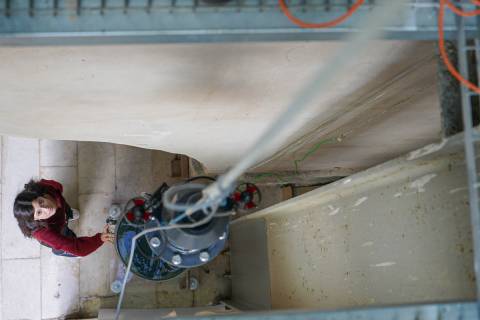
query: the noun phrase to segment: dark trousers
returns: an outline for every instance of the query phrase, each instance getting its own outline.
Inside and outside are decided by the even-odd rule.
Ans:
[[[64,236],[71,238],[76,238],[76,234],[70,229],[69,230],[68,225],[64,225],[66,226],[61,230],[61,234]],[[71,257],[78,257],[70,253],[69,253],[62,250],[53,249],[52,247],[52,253],[58,256]]]
[[[69,238],[75,238],[77,237],[75,233],[70,229],[68,227],[68,220],[69,220],[73,217],[73,213],[70,207],[68,206],[67,205],[66,212],[67,220],[67,224],[64,226],[60,232],[63,236],[65,236]],[[78,257],[70,253],[66,252],[62,250],[59,250],[52,248],[52,253],[58,256],[71,257]],[[51,246],[45,245],[49,248]]]

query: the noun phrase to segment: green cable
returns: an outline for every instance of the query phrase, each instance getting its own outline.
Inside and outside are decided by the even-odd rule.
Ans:
[[[325,144],[337,141],[337,138],[329,138],[320,141],[313,146],[305,153],[301,159],[297,159],[292,162],[294,162],[295,170],[295,174],[299,175],[298,164],[301,162],[305,160],[316,152],[317,152],[320,147]],[[263,173],[257,175],[253,177],[254,183],[256,183],[261,179],[265,177],[275,177],[280,183],[284,183],[287,184],[288,182],[282,179],[281,175],[274,173]]]
[[[329,139],[325,139],[315,144],[312,148],[307,151],[301,159],[298,159],[294,160],[295,172],[297,174],[299,174],[298,165],[299,162],[303,162],[305,160],[313,154],[323,145],[337,140],[336,138],[327,138]]]

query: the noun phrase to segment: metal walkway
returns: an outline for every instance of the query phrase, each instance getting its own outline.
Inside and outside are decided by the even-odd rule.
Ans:
[[[312,320],[460,320],[477,319],[477,311],[475,303],[471,302],[464,302],[460,303],[430,304],[403,306],[380,308],[357,309],[337,311],[285,312],[258,313],[212,317],[202,317],[201,319],[241,320],[303,320],[307,319]],[[178,320],[189,319],[179,317]]]
[[[302,29],[292,24],[280,10],[277,0],[230,0],[221,5],[212,5],[202,0],[0,0],[0,45],[86,44],[184,42],[272,41],[327,40],[340,39],[350,32],[358,31],[357,26],[373,7],[388,4],[391,0],[368,0],[358,9],[356,13],[338,27],[325,29]],[[393,23],[385,28],[386,33],[385,37],[389,39],[403,39],[432,40],[437,39],[437,24],[438,0],[413,0],[406,10],[406,16],[401,23]],[[291,0],[287,2],[294,15],[307,21],[328,21],[338,17],[352,5],[353,0]],[[454,37],[456,28],[454,16],[449,12],[446,17],[445,29],[448,39]],[[471,35],[476,29],[476,24],[467,22],[465,28]]]

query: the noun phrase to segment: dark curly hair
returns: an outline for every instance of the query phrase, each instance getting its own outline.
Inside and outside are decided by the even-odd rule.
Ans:
[[[30,238],[32,237],[32,233],[39,228],[47,226],[46,222],[34,220],[34,209],[32,203],[32,201],[39,197],[46,195],[52,195],[52,189],[32,179],[24,186],[24,190],[17,195],[14,201],[13,209],[15,218],[16,218],[21,231],[25,237]]]

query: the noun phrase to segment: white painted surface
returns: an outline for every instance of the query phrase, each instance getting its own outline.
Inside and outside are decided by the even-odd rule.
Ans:
[[[40,140],[40,165],[44,167],[60,166],[69,167],[77,167],[77,142],[72,141],[50,140]]]
[[[82,216],[79,222],[79,235],[90,236],[102,231],[104,225],[108,214],[108,209],[114,201],[116,169],[115,150],[115,145],[107,143],[99,143],[81,142],[78,147],[79,179],[79,208]],[[80,307],[84,309],[89,305],[89,301],[93,302],[95,298],[110,294],[110,265],[115,256],[115,250],[113,246],[109,244],[105,244],[89,256],[85,257],[80,260],[80,272],[79,276],[80,290]]]
[[[3,282],[3,296],[8,298],[4,299],[2,311],[4,319],[12,320],[21,319],[28,319],[32,320],[41,319],[41,312],[42,308],[41,299],[41,268],[40,259],[36,258],[32,259],[25,259],[3,260],[2,280]]]
[[[42,319],[49,319],[61,317],[70,314],[79,310],[79,259],[62,257],[56,256],[52,254],[51,249],[45,247],[41,247],[41,257],[42,273],[41,277],[42,293]],[[64,190],[63,194],[68,203],[74,208],[78,208],[78,187],[77,164],[77,142],[40,140],[40,177],[46,179],[52,179],[61,182]],[[75,229],[77,223],[69,223],[70,228]]]
[[[3,160],[2,162],[3,156],[3,138],[4,137],[0,136],[0,229],[1,231],[2,221],[2,213],[3,209],[1,203],[2,205],[3,191]],[[2,313],[3,307],[3,260],[1,256],[2,248],[2,239],[0,235],[0,320],[3,320],[3,311]]]
[[[373,267],[388,267],[393,266],[397,263],[395,262],[390,261],[388,262],[384,262],[372,265],[370,266]]]
[[[2,260],[0,256],[0,320],[3,320],[3,311],[1,310],[4,310],[3,291],[3,258]],[[2,246],[1,243],[1,238],[0,240],[0,251]],[[0,219],[0,226],[1,224],[1,217]],[[1,194],[0,196],[0,202],[1,200]]]
[[[115,181],[115,162],[114,145],[107,143],[90,143],[79,143],[78,149],[79,153],[78,159],[79,185],[79,195],[100,193],[110,194],[114,191]]]
[[[447,141],[448,140],[444,139],[441,142],[437,143],[430,144],[424,147],[417,150],[415,150],[409,153],[407,159],[410,160],[415,160],[440,150],[446,145]]]
[[[112,244],[105,244],[93,253],[80,259],[80,298],[90,297],[103,296],[109,294],[110,282],[110,262],[115,256],[115,250]],[[82,216],[80,220],[79,235],[86,236],[91,236],[102,231],[106,219],[108,214],[108,210],[113,200],[113,193],[109,195],[104,194],[86,195],[79,196],[80,210]]]
[[[184,44],[60,47],[22,47],[2,48],[0,55],[0,96],[0,132],[53,139],[113,142],[186,154],[204,163],[210,171],[221,171],[235,163],[296,95],[342,46],[342,42],[279,42],[274,43],[202,44]],[[325,128],[326,133],[343,126],[349,128],[365,121],[352,120],[352,110],[365,114],[374,114],[380,117],[354,133],[356,138],[341,144],[341,150],[355,146],[355,154],[341,156],[341,164],[337,164],[339,155],[329,148],[329,156],[310,164],[302,163],[302,169],[311,170],[337,166],[348,167],[356,163],[360,166],[370,165],[437,139],[440,126],[437,95],[435,90],[434,53],[432,43],[377,41],[372,44],[365,54],[352,60],[353,67],[333,80],[333,89],[313,102],[313,108],[300,117],[307,125],[298,131],[292,126],[282,134],[291,135],[282,145],[286,145],[332,119],[348,113],[348,117],[334,123],[335,128]],[[414,73],[419,60],[428,68],[419,72],[428,79],[408,91],[393,84],[393,95],[383,96],[383,85],[391,83],[392,78],[402,78],[405,67]],[[386,114],[377,108],[394,106],[408,96],[411,108],[402,107]],[[293,170],[293,161],[288,157],[283,157],[272,167]],[[381,123],[388,121],[388,136]],[[272,145],[270,153],[276,151],[280,145]],[[406,123],[416,130],[403,130]],[[425,112],[434,115],[428,119],[423,116]],[[392,138],[403,143],[391,144]]]
[[[134,195],[138,195],[142,192],[151,192],[157,188],[158,186],[153,177],[153,163],[152,150],[142,149],[121,145],[115,145],[116,165],[116,184],[117,186],[115,196],[116,200],[122,203],[126,203]]]
[[[418,192],[425,192],[425,187],[431,180],[437,176],[435,173],[431,173],[433,174],[428,174],[417,179],[410,184],[410,189],[414,189]]]
[[[363,197],[361,198],[360,198],[355,202],[354,207],[356,207],[360,205],[369,199],[367,198],[369,197]]]
[[[78,311],[79,307],[79,259],[56,256],[52,254],[51,249],[42,246],[41,251],[41,268],[42,312],[42,319],[49,319],[61,317],[72,313]]]
[[[39,174],[39,142],[35,139],[29,139],[9,137],[4,137],[3,140],[3,186],[2,213],[1,239],[2,243],[2,259],[29,258],[39,258],[40,254],[40,246],[36,241],[28,240],[23,236],[13,215],[13,202],[18,192],[22,191],[25,184],[32,178],[38,178]]]

